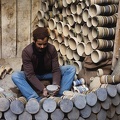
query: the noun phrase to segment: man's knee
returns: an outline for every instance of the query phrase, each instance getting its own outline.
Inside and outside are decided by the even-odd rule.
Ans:
[[[76,69],[75,66],[71,65],[70,64],[70,68],[71,72],[76,73]]]
[[[18,71],[14,72],[13,72],[11,76],[11,77],[14,82],[18,80],[19,79],[21,75],[20,72],[16,72]]]

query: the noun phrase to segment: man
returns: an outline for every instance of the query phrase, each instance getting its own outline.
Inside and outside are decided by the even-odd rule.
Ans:
[[[22,67],[22,71],[17,71],[12,74],[12,79],[15,84],[19,89],[24,97],[28,100],[31,98],[35,98],[39,101],[42,97],[46,97],[48,96],[48,92],[46,88],[42,82],[42,80],[46,79],[48,80],[52,79],[52,83],[50,83],[58,86],[58,89],[55,93],[54,91],[54,95],[61,96],[65,90],[70,90],[72,84],[76,71],[74,66],[70,65],[63,66],[59,66],[57,52],[55,48],[52,44],[48,43],[49,33],[47,28],[41,27],[37,27],[33,32],[33,42],[31,43],[23,49],[22,54],[22,60],[23,64]],[[36,90],[40,92],[40,95],[36,92]],[[42,96],[40,96],[41,95],[42,93]]]

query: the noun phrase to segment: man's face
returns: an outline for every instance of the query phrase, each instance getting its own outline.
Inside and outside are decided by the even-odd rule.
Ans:
[[[45,51],[45,49],[47,46],[48,42],[48,38],[46,36],[43,40],[41,39],[37,39],[37,41],[35,43],[36,47],[39,52],[41,52]]]

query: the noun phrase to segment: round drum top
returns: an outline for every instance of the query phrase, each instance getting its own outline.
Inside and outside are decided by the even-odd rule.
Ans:
[[[53,92],[57,90],[58,88],[58,86],[56,85],[49,85],[45,88],[50,92]]]

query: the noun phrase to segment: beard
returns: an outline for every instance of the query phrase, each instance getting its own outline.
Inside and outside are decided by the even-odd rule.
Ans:
[[[37,51],[40,52],[45,52],[46,51],[46,47],[44,48],[37,48],[36,46]]]

